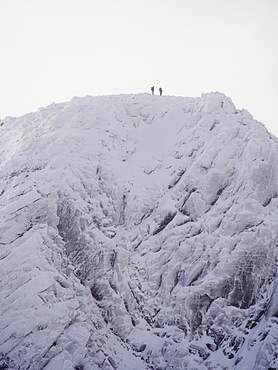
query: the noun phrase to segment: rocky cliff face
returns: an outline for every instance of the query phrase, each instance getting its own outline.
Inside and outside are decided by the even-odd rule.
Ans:
[[[6,369],[153,369],[269,369],[278,367],[277,244],[278,193],[277,140],[245,110],[238,111],[224,94],[210,93],[197,98],[160,97],[147,94],[98,97],[75,98],[69,103],[55,104],[19,118],[6,118],[1,126],[0,251],[1,316],[0,325],[0,369]]]

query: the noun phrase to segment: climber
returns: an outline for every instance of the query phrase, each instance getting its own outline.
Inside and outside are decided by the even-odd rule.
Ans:
[[[153,96],[154,94],[154,86],[152,86],[151,89]]]
[[[162,95],[162,91],[163,93],[161,86],[159,89],[160,97]]]

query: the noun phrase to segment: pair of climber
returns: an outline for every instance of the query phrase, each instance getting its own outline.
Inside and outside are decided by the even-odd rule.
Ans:
[[[152,95],[154,95],[154,91],[155,87],[153,85],[151,88]],[[160,86],[159,91],[160,96],[161,96],[163,91],[161,87]]]

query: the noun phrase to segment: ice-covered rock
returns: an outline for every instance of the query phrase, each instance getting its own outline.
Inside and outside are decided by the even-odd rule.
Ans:
[[[245,110],[237,110],[231,100],[221,93],[209,93],[197,98],[154,96],[147,94],[76,98],[67,103],[54,104],[19,118],[6,118],[0,129],[0,176],[0,286],[0,369],[129,369],[266,369],[277,368],[278,309],[277,256],[278,183],[277,140]]]

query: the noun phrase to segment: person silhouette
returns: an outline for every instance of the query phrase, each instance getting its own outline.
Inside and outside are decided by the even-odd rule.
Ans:
[[[152,86],[151,89],[152,94],[154,95],[154,86]]]
[[[163,93],[161,86],[159,89],[160,97],[162,95],[162,91]]]

